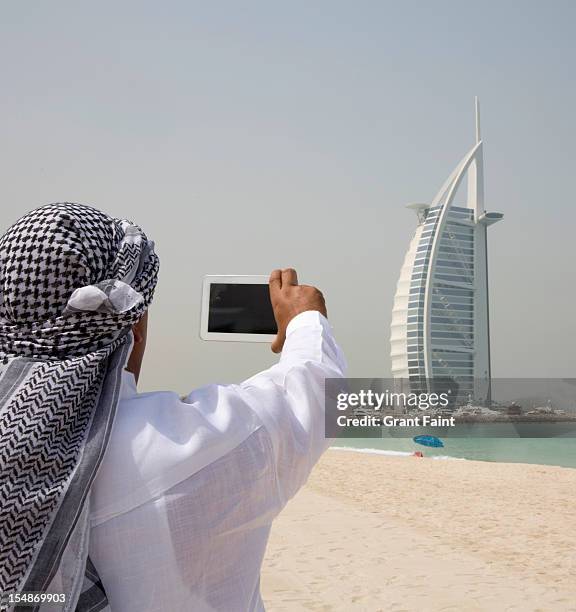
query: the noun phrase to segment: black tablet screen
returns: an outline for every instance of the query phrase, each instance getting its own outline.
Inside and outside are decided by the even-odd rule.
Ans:
[[[208,332],[227,333],[268,334],[277,334],[277,328],[272,309],[269,293],[269,288],[267,284],[232,284],[216,283],[210,285],[210,293],[208,327]]]

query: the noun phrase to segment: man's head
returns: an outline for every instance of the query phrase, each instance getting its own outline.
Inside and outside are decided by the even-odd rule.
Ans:
[[[153,245],[139,227],[128,221],[114,218],[92,207],[77,204],[59,203],[41,207],[30,212],[15,223],[0,239],[0,357],[22,356],[51,360],[60,360],[78,357],[113,346],[135,325],[138,340],[135,344],[135,363],[139,351],[143,352],[145,320],[140,323],[153,297],[159,264]]]

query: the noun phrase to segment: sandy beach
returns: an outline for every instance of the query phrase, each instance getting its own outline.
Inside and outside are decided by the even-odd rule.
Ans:
[[[314,470],[309,481],[275,522],[263,567],[262,594],[268,611],[320,610],[415,611],[527,611],[576,610],[576,469],[534,465],[393,457],[336,450],[329,450]]]

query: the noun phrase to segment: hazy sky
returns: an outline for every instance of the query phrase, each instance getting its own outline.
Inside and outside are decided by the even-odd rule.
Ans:
[[[395,284],[417,217],[403,205],[411,201],[429,201],[474,140],[473,96],[480,95],[485,153],[487,209],[505,213],[505,220],[489,230],[493,372],[494,376],[573,376],[576,331],[574,274],[576,97],[575,3],[571,2],[203,2],[97,2],[3,3],[0,22],[0,141],[1,231],[29,209],[54,201],[82,202],[137,221],[156,242],[162,272],[151,314],[149,348],[142,379],[143,389],[172,388],[182,392],[206,382],[239,381],[276,360],[266,345],[202,342],[198,336],[201,280],[204,274],[267,273],[274,267],[295,266],[302,281],[320,286],[327,298],[329,315],[348,358],[351,376],[389,376],[389,327]]]

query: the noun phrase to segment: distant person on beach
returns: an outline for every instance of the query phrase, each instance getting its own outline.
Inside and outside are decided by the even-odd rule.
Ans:
[[[63,203],[44,206],[25,215],[0,238],[0,593],[40,592],[39,610],[111,611],[116,612],[248,611],[264,609],[259,590],[260,570],[272,522],[305,481],[327,445],[324,433],[324,378],[345,376],[345,360],[333,337],[322,294],[313,287],[299,285],[294,269],[274,270],[270,277],[270,295],[279,332],[271,348],[281,356],[277,364],[240,384],[205,386],[180,399],[174,392],[138,393],[136,388],[146,345],[149,306],[154,294],[159,266],[154,246],[138,226],[83,205]]]

